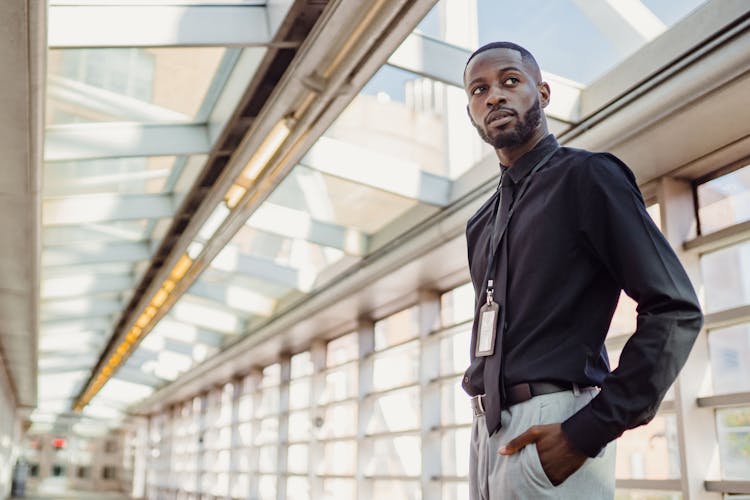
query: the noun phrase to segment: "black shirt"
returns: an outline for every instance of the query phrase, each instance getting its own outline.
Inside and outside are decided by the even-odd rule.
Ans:
[[[613,155],[559,147],[553,135],[548,135],[510,168],[500,167],[516,184],[515,197],[524,181],[530,183],[523,196],[514,200],[515,210],[506,233],[507,259],[501,251],[496,276],[508,266],[508,286],[505,303],[505,329],[502,341],[503,373],[505,388],[522,382],[557,381],[600,386],[602,391],[585,407],[563,423],[563,430],[576,448],[593,457],[608,443],[628,429],[649,422],[683,364],[702,325],[702,313],[692,286],[678,258],[647,212],[632,171]],[[485,393],[483,377],[502,374],[484,374],[484,358],[475,358],[478,312],[485,299],[485,280],[498,196],[497,190],[467,223],[468,262],[476,296],[475,318],[471,339],[471,363],[462,382],[469,395]],[[618,368],[611,373],[604,343],[621,289],[637,302],[637,329],[622,351]],[[556,147],[557,151],[538,172],[528,175],[536,163]]]

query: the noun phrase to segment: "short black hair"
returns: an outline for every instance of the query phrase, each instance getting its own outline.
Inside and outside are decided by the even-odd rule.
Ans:
[[[523,61],[526,63],[531,65],[534,70],[541,74],[540,68],[534,56],[525,48],[512,42],[502,41],[495,42],[492,42],[484,45],[475,50],[469,57],[464,68],[464,75],[468,65],[474,57],[483,52],[494,49],[505,49],[514,50],[520,53]]]

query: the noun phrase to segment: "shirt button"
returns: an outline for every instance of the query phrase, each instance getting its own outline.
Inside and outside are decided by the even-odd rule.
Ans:
[[[464,376],[463,381],[464,383],[468,383],[469,382],[469,378],[468,376]]]

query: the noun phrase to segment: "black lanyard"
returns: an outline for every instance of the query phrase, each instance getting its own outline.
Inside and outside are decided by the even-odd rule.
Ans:
[[[502,191],[500,194],[496,203],[495,218],[493,225],[493,232],[491,236],[491,252],[488,259],[487,270],[485,281],[487,284],[486,295],[487,303],[492,303],[494,290],[492,277],[494,277],[497,268],[499,249],[512,216],[516,208],[525,194],[531,182],[531,177],[543,167],[559,148],[555,148],[542,158],[521,181],[523,183],[518,196],[514,201],[510,201],[514,204],[510,209],[506,220],[499,233],[496,230],[499,222],[500,214]],[[507,171],[503,173],[503,178],[507,175]],[[502,179],[499,187],[502,188]],[[493,237],[497,234],[496,238]]]

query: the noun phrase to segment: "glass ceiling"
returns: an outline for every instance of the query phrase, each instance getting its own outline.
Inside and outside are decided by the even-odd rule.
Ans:
[[[480,141],[466,118],[464,91],[436,74],[445,49],[462,51],[462,59],[480,44],[497,39],[514,40],[530,49],[547,72],[586,86],[687,15],[701,0],[649,0],[626,2],[600,2],[593,0],[531,0],[521,4],[492,0],[476,0],[476,9],[439,1],[411,36],[438,41],[417,58],[384,65],[155,327],[82,413],[91,417],[120,420],[127,408],[218,352],[229,340],[251,333],[291,301],[324,286],[369,253],[372,239],[382,233],[396,236],[452,203],[452,186],[492,150]],[[48,50],[46,163],[44,168],[42,278],[39,347],[39,407],[33,419],[37,431],[53,425],[50,415],[68,412],[107,344],[117,320],[170,225],[177,208],[203,166],[210,143],[197,152],[170,151],[163,145],[177,127],[206,126],[218,102],[235,88],[224,85],[247,49],[216,47],[61,48]],[[230,211],[221,204],[187,252],[194,258]],[[143,5],[141,1],[91,2],[52,0],[52,5],[95,4]],[[180,5],[223,4],[238,6],[266,5],[256,1],[215,2],[194,0]],[[459,66],[454,83],[461,82]]]

